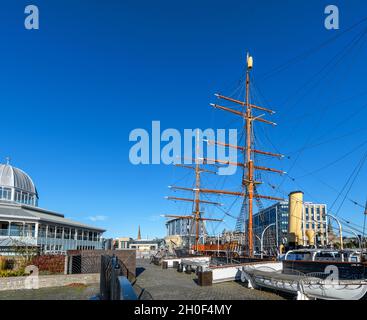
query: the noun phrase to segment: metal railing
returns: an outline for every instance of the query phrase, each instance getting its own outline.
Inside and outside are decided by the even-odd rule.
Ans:
[[[103,255],[101,258],[100,285],[100,296],[101,300],[152,300],[152,297],[149,292],[137,285],[135,275],[131,272],[128,269],[123,262],[114,255],[113,256]]]

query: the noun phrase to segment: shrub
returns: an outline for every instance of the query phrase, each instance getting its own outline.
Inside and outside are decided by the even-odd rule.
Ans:
[[[40,255],[38,256],[37,256],[32,259],[31,264],[37,266],[40,272],[55,273],[62,273],[64,272],[65,256],[61,255]]]
[[[7,259],[5,257],[1,256],[0,257],[0,271],[5,270],[7,265]]]
[[[11,277],[24,276],[25,274],[24,270],[0,270],[0,277]]]

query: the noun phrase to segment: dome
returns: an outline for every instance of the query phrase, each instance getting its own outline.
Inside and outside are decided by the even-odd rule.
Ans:
[[[23,171],[8,164],[0,164],[0,200],[5,200],[17,202],[26,204],[35,205],[37,204],[38,194],[35,186],[31,178]]]

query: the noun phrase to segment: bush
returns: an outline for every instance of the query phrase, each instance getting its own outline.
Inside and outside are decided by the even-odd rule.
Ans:
[[[0,277],[11,277],[24,276],[25,274],[24,270],[16,270],[18,271],[12,270],[0,270]]]
[[[61,255],[41,255],[33,258],[31,264],[37,266],[40,272],[44,272],[52,274],[57,273],[62,273],[64,272],[65,262],[65,256]]]
[[[7,265],[7,259],[5,257],[1,256],[0,257],[0,271],[5,270]]]

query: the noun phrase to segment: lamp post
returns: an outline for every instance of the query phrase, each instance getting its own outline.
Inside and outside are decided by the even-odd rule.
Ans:
[[[333,215],[329,213],[327,213],[326,216],[328,216],[332,218],[337,222],[339,227],[340,241],[340,247],[343,251],[343,242],[342,231],[342,227],[340,222],[339,219],[338,219]]]
[[[261,259],[263,259],[263,240],[265,232],[270,228],[270,227],[275,225],[275,223],[271,223],[273,224],[268,225],[263,231],[261,235],[261,250],[260,248],[261,254]]]
[[[259,242],[261,246],[261,238],[256,234],[254,234],[255,236],[259,241]]]
[[[362,249],[362,245],[361,240],[358,234],[352,230],[350,229],[348,229],[348,232],[350,232],[354,234],[358,240],[359,244],[359,249]]]

